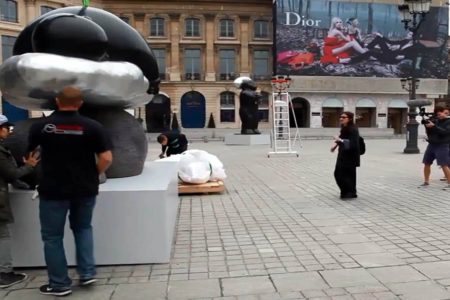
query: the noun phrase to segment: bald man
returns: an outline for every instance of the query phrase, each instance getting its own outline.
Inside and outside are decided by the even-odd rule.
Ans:
[[[45,260],[48,268],[49,283],[40,287],[40,293],[48,295],[63,296],[70,294],[72,282],[68,275],[67,263],[63,245],[64,229],[67,215],[69,211],[70,226],[73,232],[76,245],[77,270],[80,279],[79,284],[83,286],[91,285],[96,281],[95,277],[96,273],[93,252],[93,236],[91,222],[99,184],[99,175],[105,172],[112,162],[112,144],[102,125],[96,121],[80,115],[78,111],[83,103],[82,93],[77,87],[65,87],[56,98],[57,111],[33,125],[30,130],[29,141],[29,151],[33,151],[40,145],[42,169],[42,176],[39,181],[38,189],[40,201],[40,214],[41,234],[44,245]]]

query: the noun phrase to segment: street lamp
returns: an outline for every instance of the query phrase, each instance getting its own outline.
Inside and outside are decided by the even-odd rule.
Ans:
[[[412,32],[412,40],[414,45],[418,43],[417,38],[417,33],[421,25],[425,19],[426,14],[429,12],[432,0],[404,0],[404,4],[398,6],[399,11],[402,19],[401,21],[404,25],[405,30]],[[409,114],[408,112],[409,119],[406,125],[407,129],[407,139],[406,148],[404,149],[404,153],[413,154],[420,153],[418,146],[418,128],[419,124],[416,119],[417,115],[417,107],[413,105],[409,105]],[[416,100],[416,90],[418,89],[420,80],[416,78],[417,57],[414,56],[411,75],[410,77],[401,79],[401,87],[409,92],[409,100]]]

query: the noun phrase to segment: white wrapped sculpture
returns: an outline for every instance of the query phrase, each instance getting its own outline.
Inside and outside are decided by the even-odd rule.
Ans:
[[[180,155],[179,172],[179,177],[183,182],[197,184],[201,184],[205,183],[209,181],[224,180],[226,176],[223,164],[216,156],[202,150],[189,150]]]

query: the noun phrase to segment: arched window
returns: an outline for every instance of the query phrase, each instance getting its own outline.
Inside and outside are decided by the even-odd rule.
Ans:
[[[269,93],[265,92],[261,92],[261,96],[262,96],[261,100],[259,104],[258,111],[259,109],[258,114],[260,122],[269,122]]]
[[[269,38],[269,22],[264,20],[258,20],[254,22],[254,37],[257,38]]]
[[[219,33],[220,37],[234,37],[234,21],[230,19],[224,19],[220,20],[220,31]]]
[[[165,36],[165,20],[162,18],[152,18],[150,21],[150,36],[157,36],[161,37]]]
[[[17,6],[17,1],[9,0],[1,0],[0,11],[0,17],[1,21],[13,22],[17,23],[18,21]]]
[[[200,20],[196,18],[187,18],[185,21],[185,36],[188,37],[200,37]]]
[[[232,92],[222,92],[220,95],[220,122],[225,123],[234,123],[235,121],[235,94]]]
[[[41,5],[40,10],[41,15],[43,15],[55,9],[54,7],[46,6],[42,6]]]

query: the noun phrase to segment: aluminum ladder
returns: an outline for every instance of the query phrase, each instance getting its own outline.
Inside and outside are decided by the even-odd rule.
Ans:
[[[271,137],[272,151],[268,153],[268,157],[279,154],[290,155],[295,155],[299,157],[298,151],[294,150],[296,147],[300,147],[300,133],[298,127],[297,121],[295,116],[294,109],[289,93],[285,91],[281,92],[273,92],[272,97],[272,128]],[[295,127],[291,128],[290,123],[290,113],[291,111]]]

